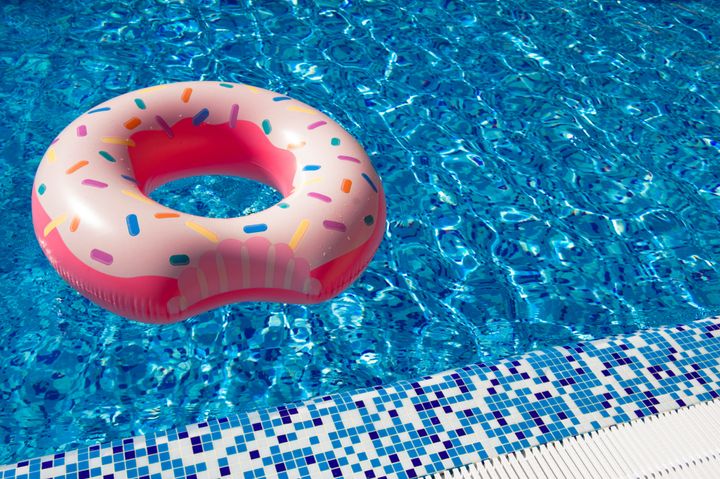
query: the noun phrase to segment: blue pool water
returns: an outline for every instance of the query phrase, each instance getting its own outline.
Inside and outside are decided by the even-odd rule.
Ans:
[[[73,447],[186,424],[206,418],[419,375],[538,348],[706,316],[720,311],[720,6],[717,2],[508,0],[497,1],[319,2],[308,7],[281,2],[10,0],[0,5],[0,204],[3,214],[0,243],[0,463]],[[43,256],[32,234],[29,200],[34,171],[45,148],[66,123],[94,105],[123,92],[158,83],[200,79],[245,82],[287,94],[326,111],[360,140],[383,178],[388,200],[387,235],[368,271],[344,294],[322,305],[241,304],[225,307],[172,326],[151,326],[123,320],[85,301],[60,279]],[[221,216],[272,203],[274,191],[248,182],[208,178],[168,185],[155,196],[173,207]]]

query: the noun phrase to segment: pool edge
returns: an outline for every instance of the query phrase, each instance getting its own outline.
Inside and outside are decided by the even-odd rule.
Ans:
[[[70,475],[80,479],[110,476],[154,479],[161,477],[206,478],[229,477],[320,477],[411,478],[431,474],[503,454],[718,397],[720,389],[720,317],[712,317],[681,325],[648,329],[636,333],[536,351],[490,363],[473,364],[410,381],[401,381],[378,387],[314,398],[305,402],[238,414],[153,434],[96,445],[0,467],[0,479],[45,478]]]

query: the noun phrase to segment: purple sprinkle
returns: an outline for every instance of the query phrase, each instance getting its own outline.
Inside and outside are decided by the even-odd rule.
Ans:
[[[234,103],[231,107],[229,122],[229,124],[231,128],[235,128],[237,120],[237,118],[239,110],[239,105]]]
[[[91,179],[85,179],[80,183],[87,186],[89,186],[99,188],[104,188],[108,187],[108,184],[106,183]]]
[[[307,126],[307,128],[308,130],[312,130],[319,127],[327,124],[327,122],[325,121],[318,121],[316,122],[311,124]]]
[[[85,137],[87,134],[87,129],[86,125],[81,125],[77,127],[77,136],[80,137]]]
[[[347,161],[351,161],[356,163],[360,163],[360,160],[356,158],[349,156],[343,155],[339,155],[337,158],[341,160]]]
[[[333,200],[329,197],[323,194],[316,192],[311,192],[307,194],[307,196],[318,199],[324,202],[329,203]]]
[[[157,122],[165,132],[168,136],[169,138],[173,138],[174,134],[167,122],[160,116],[159,115],[155,117],[155,118]]]
[[[98,249],[93,249],[90,253],[90,257],[94,260],[106,265],[111,265],[113,262],[113,256],[108,253]]]
[[[51,142],[51,146],[52,145],[59,141],[59,137],[57,137]]]
[[[330,220],[324,220],[323,222],[323,226],[327,229],[328,229],[341,232],[345,232],[347,229],[346,225],[343,223]]]

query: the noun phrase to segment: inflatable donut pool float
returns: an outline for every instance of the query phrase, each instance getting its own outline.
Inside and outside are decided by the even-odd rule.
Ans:
[[[32,210],[35,233],[46,256],[60,275],[84,296],[103,307],[125,317],[152,323],[174,322],[226,304],[244,301],[264,301],[302,304],[322,302],[340,293],[363,272],[383,239],[386,214],[382,183],[362,147],[332,119],[311,107],[283,95],[242,84],[210,82],[189,82],[161,85],[125,94],[91,109],[75,120],[53,141],[38,167],[32,194]],[[252,179],[272,186],[282,194],[284,200],[260,212],[237,218],[206,218],[171,210],[147,196],[152,190],[169,181],[193,175],[231,175]]]

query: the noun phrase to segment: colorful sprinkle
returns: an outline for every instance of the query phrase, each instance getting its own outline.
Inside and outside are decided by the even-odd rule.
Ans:
[[[180,214],[176,213],[157,213],[153,215],[155,218],[160,219],[176,218],[180,217]]]
[[[192,122],[194,126],[198,126],[209,117],[209,110],[206,108],[204,108],[201,110],[193,117]]]
[[[135,145],[134,141],[130,139],[126,139],[115,137],[104,137],[100,140],[104,143],[111,144],[125,145],[130,147],[134,147]]]
[[[125,122],[124,125],[126,129],[131,130],[139,126],[142,122],[139,118],[135,117],[132,117]]]
[[[126,175],[122,175],[120,176],[126,180],[130,181],[134,183],[137,183],[137,180],[134,178],[130,176]]]
[[[378,191],[376,186],[375,185],[366,173],[362,173],[362,176],[368,183],[377,194],[377,190]]]
[[[267,119],[266,119],[262,121],[262,126],[263,130],[266,135],[271,133],[272,129],[272,127],[270,121]]]
[[[305,141],[302,141],[298,143],[292,143],[287,145],[287,149],[298,149],[303,147],[307,144],[306,143]]]
[[[357,163],[361,163],[360,160],[354,157],[349,156],[345,155],[340,155],[336,158],[340,159],[338,160],[349,161]]]
[[[267,224],[261,223],[262,224],[257,224],[247,225],[243,227],[243,231],[248,234],[263,232],[267,230],[268,228]]]
[[[185,224],[186,226],[207,239],[214,243],[218,243],[219,240],[216,234],[200,225],[191,221],[186,221]]]
[[[352,185],[352,181],[349,179],[345,178],[341,183],[341,191],[345,193],[349,193],[351,190]]]
[[[39,186],[37,191],[39,195],[43,195],[45,193],[46,189],[46,185],[43,183],[42,182]]]
[[[371,225],[374,223],[374,219],[372,215],[368,215],[364,217],[364,221],[367,226]]]
[[[260,89],[259,89],[256,87],[249,85],[245,85],[253,94],[257,94],[260,93]]]
[[[109,107],[101,107],[87,112],[87,114],[92,114],[100,112],[109,111],[112,109]]]
[[[307,196],[318,199],[324,202],[329,203],[333,200],[329,197],[323,194],[316,192],[308,192]]]
[[[71,222],[70,227],[70,232],[74,232],[77,231],[78,228],[80,223],[80,219],[78,216],[74,216]]]
[[[53,139],[51,143],[51,145],[53,145],[59,141],[59,137],[57,137]]]
[[[305,182],[302,183],[302,186],[306,186],[322,182],[325,179],[322,177],[316,177],[305,181]]]
[[[135,214],[130,214],[126,216],[126,223],[128,232],[130,236],[136,236],[139,234],[140,230],[137,215]]]
[[[190,261],[188,255],[182,254],[176,254],[178,255],[173,255],[169,257],[169,263],[174,266],[179,266],[188,265]]]
[[[327,124],[327,122],[325,121],[318,121],[316,122],[311,124],[307,126],[308,131],[309,130],[312,130]]]
[[[226,83],[220,83],[219,86],[227,88],[234,88],[234,85]]]
[[[157,122],[168,136],[169,138],[173,138],[174,134],[168,123],[160,116],[159,115],[155,117],[156,122]]]
[[[291,98],[286,96],[280,96],[278,97],[274,97],[273,100],[275,102],[279,102],[284,101],[291,100]]]
[[[125,194],[125,195],[140,201],[142,201],[149,204],[155,205],[156,203],[150,199],[142,195],[130,190],[121,190],[121,193]]]
[[[93,249],[90,253],[91,259],[106,265],[111,265],[113,262],[113,256],[108,253],[104,251],[97,249]]]
[[[344,223],[330,220],[324,220],[323,222],[323,226],[327,229],[336,231],[340,232],[344,232],[348,229]]]
[[[76,132],[78,137],[85,137],[87,134],[87,129],[86,125],[80,125],[79,127],[78,125]]]
[[[43,232],[44,237],[47,237],[55,228],[61,224],[66,220],[67,216],[66,214],[61,214],[46,225]]]
[[[283,209],[285,209],[289,208],[289,204],[282,202],[283,203],[279,203],[278,206],[279,207]]]
[[[98,152],[100,155],[101,156],[108,161],[112,162],[116,162],[116,160],[111,154],[106,151],[102,151],[102,150]]]
[[[231,107],[230,115],[229,120],[229,124],[231,128],[235,128],[237,120],[239,109],[239,105],[234,103]]]
[[[320,169],[322,167],[319,165],[307,165],[303,167],[303,171],[315,171]]]
[[[289,111],[298,112],[309,114],[316,114],[317,112],[318,111],[312,109],[303,107],[296,105],[292,105],[287,107],[288,112]]]
[[[307,219],[303,219],[298,226],[293,235],[289,243],[289,247],[294,250],[297,246],[305,234],[311,222]]]
[[[89,164],[89,162],[84,160],[83,160],[76,163],[66,170],[66,174],[71,174],[75,172],[81,168]]]
[[[49,163],[54,163],[56,160],[56,156],[54,148],[47,149],[46,156]]]
[[[335,137],[331,139],[331,145],[334,146],[339,146],[341,143],[340,139],[336,137]]]
[[[187,103],[189,102],[192,92],[192,88],[186,88],[182,93],[181,98],[182,102]]]
[[[81,184],[97,188],[107,188],[109,184],[92,179],[85,179],[83,180],[82,180]]]
[[[146,105],[142,99],[138,98],[134,100],[134,101],[137,107],[143,110],[147,109],[146,108]]]

